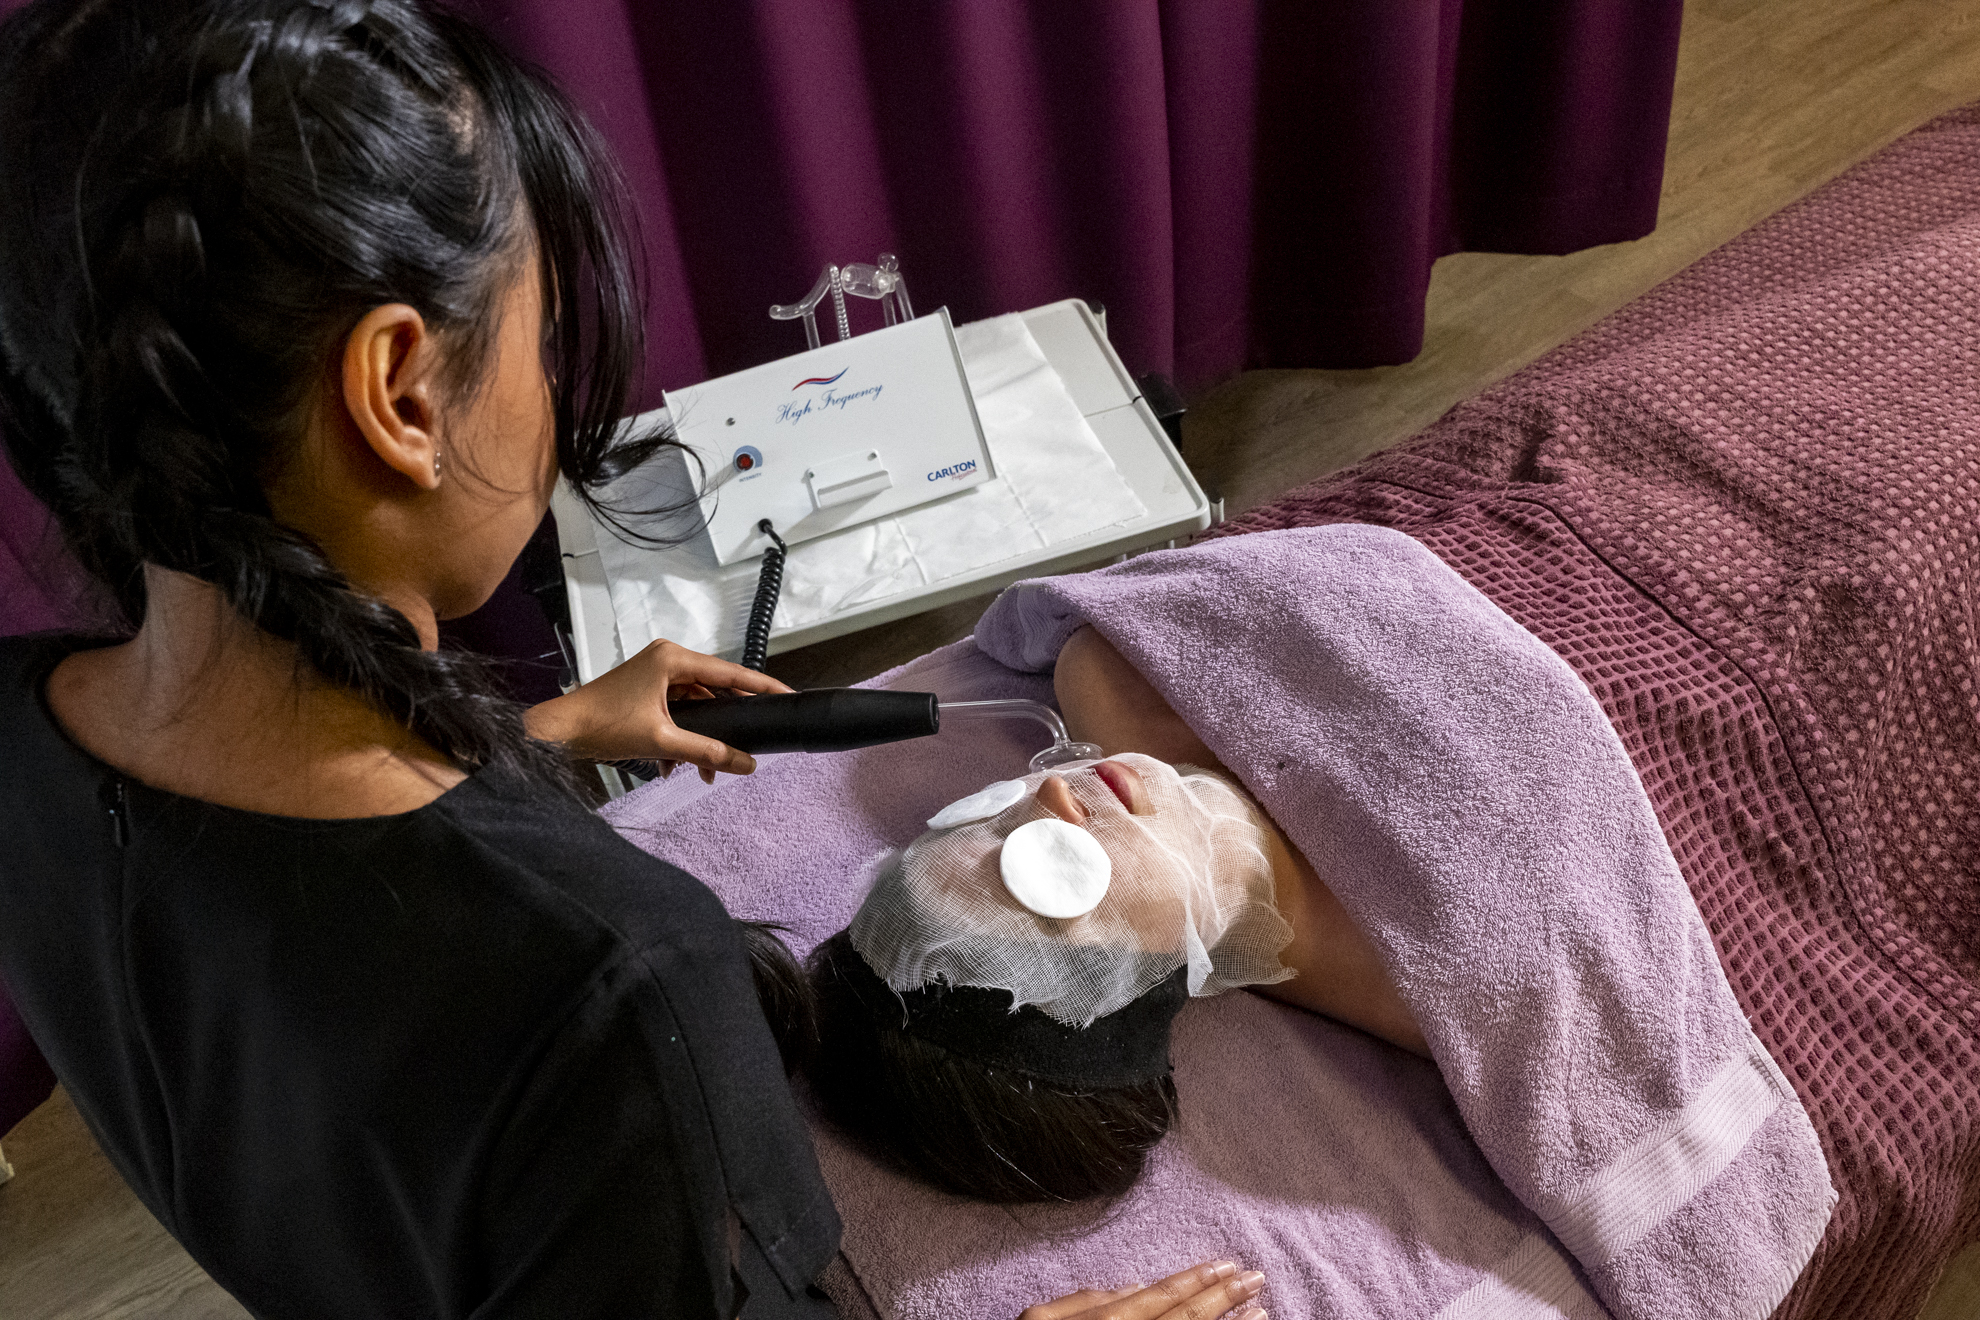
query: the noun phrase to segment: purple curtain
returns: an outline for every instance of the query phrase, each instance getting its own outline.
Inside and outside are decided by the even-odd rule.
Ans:
[[[9,465],[0,461],[0,637],[75,624],[79,618],[66,589],[77,584],[48,514],[19,484]],[[29,1035],[6,990],[0,982],[0,1138],[51,1094],[54,1076]]]
[[[898,252],[918,308],[946,303],[962,321],[1077,294],[1108,306],[1111,331],[1131,369],[1167,371],[1200,386],[1246,366],[1361,366],[1406,361],[1419,351],[1429,266],[1438,255],[1463,249],[1553,253],[1642,236],[1655,226],[1682,0],[987,0],[920,6],[885,0],[741,0],[719,5],[606,0],[466,0],[497,37],[558,75],[615,145],[640,200],[652,291],[650,385],[677,386],[801,348],[797,329],[768,321],[764,308],[801,295],[824,263]]]
[[[899,253],[918,308],[947,304],[961,321],[1079,295],[1108,306],[1112,336],[1132,370],[1166,370],[1193,387],[1249,366],[1363,366],[1406,361],[1419,351],[1430,263],[1457,249],[1557,253],[1646,235],[1656,221],[1682,0],[976,0],[915,5],[898,0],[733,0],[717,5],[633,0],[456,0],[509,46],[557,75],[614,144],[640,204],[651,298],[647,402],[659,392],[799,349],[799,331],[764,316],[769,303],[795,300],[826,263]]]
[[[84,625],[88,613],[83,604],[85,587],[64,546],[53,519],[39,502],[22,487],[9,464],[0,460],[0,637]]]
[[[4,986],[0,984],[0,1138],[4,1138],[10,1130],[52,1094],[56,1081],[52,1071],[29,1035]]]

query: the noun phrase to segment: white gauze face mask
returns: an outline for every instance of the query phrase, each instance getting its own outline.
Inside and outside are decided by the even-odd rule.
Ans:
[[[1184,966],[1192,996],[1281,981],[1293,975],[1277,957],[1294,932],[1276,909],[1271,869],[1257,807],[1223,778],[1132,753],[1109,758],[1140,774],[1151,810],[1135,816],[1086,761],[985,788],[936,814],[930,831],[885,864],[849,930],[852,945],[887,984],[900,993],[936,982],[1010,991],[1016,1008],[1030,1003],[1062,1023],[1080,1028],[1127,1005]],[[1060,777],[1088,815],[1078,826],[1064,826],[1036,797],[1047,777]],[[1007,852],[1007,840],[1036,821],[1053,824],[1024,832]],[[1042,915],[1039,910],[1083,912],[1069,917]]]

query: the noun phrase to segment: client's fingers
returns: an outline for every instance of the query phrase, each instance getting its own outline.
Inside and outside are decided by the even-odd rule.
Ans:
[[[1115,1292],[1091,1289],[1084,1289],[1052,1302],[1029,1307],[1021,1315],[1019,1320],[1078,1320],[1100,1304],[1134,1290]]]
[[[1218,1260],[1175,1274],[1153,1285],[1110,1292],[1089,1289],[1025,1310],[1019,1320],[1213,1320],[1256,1296],[1264,1284],[1262,1273],[1241,1273],[1233,1262]],[[1262,1310],[1255,1315],[1248,1313],[1239,1320],[1264,1320]]]
[[[1235,1264],[1224,1260],[1173,1275],[1124,1300],[1106,1305],[1100,1315],[1106,1320],[1213,1320],[1256,1296],[1262,1288],[1265,1276],[1256,1272],[1240,1272]]]

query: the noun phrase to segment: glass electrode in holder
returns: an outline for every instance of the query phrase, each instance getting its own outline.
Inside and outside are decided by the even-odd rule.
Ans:
[[[1025,718],[1044,725],[1053,738],[1052,744],[1032,757],[1029,768],[1034,773],[1074,762],[1103,759],[1103,750],[1096,745],[1072,740],[1058,712],[1043,702],[1014,698],[940,703],[939,709],[942,719],[986,719]]]
[[[793,304],[770,306],[769,317],[778,320],[802,320],[810,349],[822,346],[817,324],[817,310],[829,295],[832,301],[838,340],[843,341],[852,337],[845,299],[850,295],[878,301],[885,325],[892,326],[915,317],[896,255],[881,252],[876,263],[828,264],[805,296]]]

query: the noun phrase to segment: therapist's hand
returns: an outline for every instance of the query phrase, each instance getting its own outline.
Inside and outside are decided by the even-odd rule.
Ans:
[[[1265,1310],[1249,1304],[1264,1286],[1263,1274],[1241,1271],[1233,1262],[1221,1261],[1198,1266],[1146,1287],[1107,1292],[1088,1290],[1025,1310],[1018,1320],[1215,1320],[1236,1308],[1243,1308],[1234,1320],[1265,1320]]]
[[[704,779],[712,782],[716,771],[746,775],[755,769],[754,758],[719,741],[678,728],[667,715],[667,701],[735,692],[759,694],[789,692],[789,687],[762,673],[661,640],[653,643],[617,667],[565,695],[531,708],[524,718],[530,737],[565,744],[574,755],[600,761],[655,760],[668,770],[681,761],[698,766]]]

